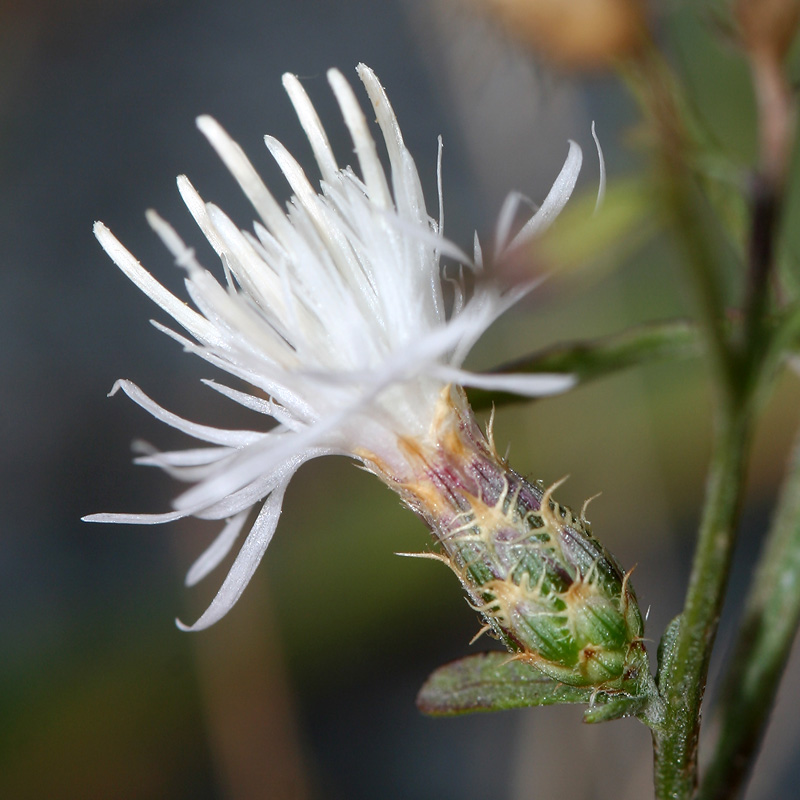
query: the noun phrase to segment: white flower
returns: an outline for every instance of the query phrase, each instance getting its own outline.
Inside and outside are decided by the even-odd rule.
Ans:
[[[463,372],[461,365],[470,348],[491,323],[526,290],[503,291],[489,280],[479,279],[468,294],[460,274],[448,314],[440,262],[443,256],[476,273],[482,270],[477,237],[472,260],[441,235],[441,142],[439,152],[440,220],[429,217],[417,171],[382,86],[370,69],[361,64],[357,70],[372,104],[388,155],[389,175],[384,171],[363,112],[350,86],[338,70],[327,74],[353,141],[361,174],[337,164],[323,127],[297,77],[287,74],[282,80],[314,152],[321,178],[318,192],[286,149],[272,137],[264,139],[295,194],[283,211],[237,144],[208,116],[197,123],[259,214],[252,232],[242,231],[215,205],[204,202],[185,176],[178,177],[178,188],[189,211],[222,262],[225,282],[219,283],[167,223],[151,210],[146,218],[186,273],[186,287],[196,311],[159,284],[100,222],[95,224],[95,236],[120,269],[183,328],[188,336],[153,323],[192,352],[253,388],[246,392],[207,380],[207,385],[274,422],[254,430],[229,430],[192,423],[162,408],[131,381],[118,380],[111,393],[121,390],[155,417],[207,445],[175,452],[149,451],[135,459],[194,485],[174,500],[174,510],[163,514],[93,514],[84,519],[97,522],[161,523],[187,516],[227,520],[220,534],[189,571],[186,584],[194,584],[216,567],[231,550],[254,508],[260,507],[230,570],[209,608],[190,629],[199,630],[219,620],[237,601],[261,559],[276,528],[286,487],[301,464],[320,455],[337,454],[353,456],[388,482],[403,482],[409,472],[408,441],[430,441],[443,391],[452,383],[537,395],[563,391],[574,382],[568,375],[490,376]],[[571,142],[567,160],[545,202],[509,244],[509,231],[520,200],[513,195],[500,215],[496,256],[521,245],[550,223],[572,193],[581,163],[580,147]]]

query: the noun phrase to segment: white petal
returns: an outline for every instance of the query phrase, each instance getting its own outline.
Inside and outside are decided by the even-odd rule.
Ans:
[[[197,119],[197,125],[235,178],[268,229],[282,242],[289,232],[290,227],[282,210],[241,148],[211,116],[202,116]]]
[[[203,425],[186,420],[160,406],[151,399],[135,384],[127,380],[117,380],[108,396],[113,396],[120,388],[132,400],[156,418],[177,429],[193,437],[216,444],[232,447],[237,447],[254,443],[262,439],[270,434],[244,430],[227,430]]]
[[[217,254],[221,256],[227,249],[223,240],[213,225],[209,217],[205,202],[185,175],[180,175],[175,179],[179,192],[190,213]]]
[[[287,472],[296,469],[296,462],[291,462],[291,470],[281,468],[268,475],[259,476],[249,484],[215,502],[206,504],[194,514],[199,518],[210,520],[219,520],[228,518],[250,508],[267,496],[280,484]]]
[[[132,282],[190,333],[200,339],[210,342],[219,342],[219,336],[215,328],[203,317],[190,308],[166,289],[147,272],[128,250],[123,246],[102,222],[95,222],[94,233],[103,248],[115,263]]]
[[[81,518],[84,522],[116,523],[125,524],[161,524],[174,521],[189,516],[194,512],[191,508],[184,511],[176,511],[157,514],[127,513],[98,513],[87,515]]]
[[[266,400],[232,388],[209,379],[202,379],[202,383],[245,407],[257,412],[271,417],[292,430],[298,430],[305,426],[293,417],[284,409],[272,400]]]
[[[427,225],[427,215],[423,193],[416,166],[404,143],[400,128],[395,114],[383,87],[371,69],[363,64],[359,64],[357,70],[370,98],[378,123],[383,135],[390,161],[395,204],[400,215],[413,221]],[[441,138],[439,144],[438,174],[441,178]],[[443,206],[440,202],[440,213]]]
[[[256,250],[251,242],[216,205],[208,203],[206,207],[208,218],[223,244],[225,259],[233,273],[254,300],[258,300],[262,319],[258,320],[260,328],[267,328],[268,335],[272,333],[267,326],[262,325],[265,316],[271,325],[284,333],[286,315],[280,278]],[[234,307],[245,309],[249,305],[241,300]]]
[[[296,111],[299,120],[305,132],[311,146],[323,179],[331,183],[336,180],[338,168],[333,152],[322,124],[308,96],[297,77],[290,73],[285,73],[282,78],[283,85]]]
[[[437,191],[439,212],[438,231],[439,235],[444,235],[444,206],[443,187],[442,172],[443,140],[441,134],[438,138],[437,165]]]
[[[193,483],[205,479],[216,470],[223,468],[221,462],[235,454],[235,449],[225,447],[211,448],[200,448],[168,453],[160,453],[157,449],[142,441],[136,441],[133,446],[134,451],[143,454],[134,459],[135,464],[149,466],[155,466],[161,469],[176,480]]]
[[[252,364],[244,360],[233,363],[221,355],[190,345],[187,351],[195,353],[211,364],[260,389],[273,398],[282,406],[290,410],[295,418],[309,424],[317,419],[318,414],[308,400],[303,397],[299,389],[300,382],[294,379],[294,374],[286,372],[274,367],[269,370],[264,364]]]
[[[392,203],[383,168],[377,155],[374,140],[369,132],[363,112],[348,82],[338,70],[332,69],[327,72],[328,80],[338,102],[355,147],[364,180],[370,200],[380,208],[390,208]]]
[[[479,284],[470,302],[465,307],[459,316],[462,326],[462,333],[457,344],[454,348],[448,362],[451,366],[460,366],[478,339],[498,318],[546,279],[544,276],[516,286],[500,295],[497,287],[487,281]]]
[[[495,259],[499,258],[500,254],[504,252],[507,247],[511,229],[522,201],[534,205],[529,199],[517,191],[512,191],[506,197],[501,207],[495,228],[495,244],[494,255]]]
[[[154,319],[149,319],[150,323],[159,331],[163,333],[173,340],[180,344],[186,353],[200,353],[205,352],[206,347],[206,343],[199,345],[192,341]],[[223,344],[217,349],[227,349]]]
[[[350,244],[341,225],[337,225],[306,176],[302,168],[281,143],[272,137],[266,136],[264,141],[300,202],[313,221],[326,246],[326,250],[345,275],[361,275],[361,269],[355,262]]]
[[[150,209],[145,214],[148,223],[174,257],[177,265],[186,269],[190,272],[198,272],[204,270],[196,259],[194,250],[186,245],[171,225],[164,220],[154,210]]]
[[[228,521],[219,534],[210,545],[194,563],[187,573],[185,581],[185,586],[193,586],[207,575],[227,556],[240,533],[248,516],[249,511],[243,511]]]
[[[249,484],[238,490],[227,495],[216,501],[205,501],[194,513],[198,518],[208,520],[220,520],[228,518],[250,508],[269,494],[280,482],[279,478],[281,474],[272,473],[264,476],[259,476]]]
[[[177,626],[183,631],[198,631],[207,628],[223,617],[236,603],[246,587],[260,562],[273,536],[280,516],[283,498],[291,476],[272,492],[266,500],[229,572],[217,594],[208,608],[194,624],[188,626],[176,619]]]
[[[460,264],[465,266],[474,267],[473,262],[466,252],[453,242],[447,239],[426,225],[422,227],[403,218],[386,212],[385,220],[408,240],[419,243],[432,251],[437,251],[440,255],[452,258]],[[431,276],[438,281],[439,276],[438,261],[432,261]],[[416,299],[419,303],[422,298]]]
[[[525,396],[547,396],[565,392],[576,385],[577,379],[574,375],[550,373],[530,374],[487,374],[475,373],[450,367],[442,366],[436,368],[435,374],[445,381],[494,391],[508,392]]]
[[[329,440],[344,420],[352,417],[352,408],[346,408],[297,433],[265,434],[261,440],[242,450],[224,470],[191,488],[175,499],[173,504],[176,509],[203,507],[213,504],[251,484],[261,476],[272,476],[275,472],[296,459],[307,459],[309,451],[329,446]],[[358,401],[360,405],[367,401]]]
[[[391,166],[393,171],[401,172],[403,165],[402,153],[406,150],[401,131],[394,112],[384,89],[374,72],[362,63],[357,66],[356,70],[366,89],[376,115],[377,120],[386,144]]]
[[[596,146],[598,157],[600,174],[595,211],[601,206],[605,196],[606,186],[606,170],[604,157],[599,138],[596,133],[595,124],[593,120],[591,128],[592,136]]]
[[[234,389],[210,379],[202,379],[202,383],[245,407],[265,415],[271,416],[274,405],[267,400]]]
[[[148,443],[138,439],[133,444],[134,451],[142,454],[134,458],[134,463],[141,465],[162,467],[164,465],[179,467],[186,466],[197,466],[215,463],[234,453],[234,449],[225,447],[199,448],[162,452]]]
[[[550,191],[541,206],[531,219],[524,225],[512,242],[508,249],[514,249],[526,243],[549,227],[569,200],[578,178],[582,163],[582,151],[578,144],[570,139],[568,155],[566,160]]]
[[[476,230],[473,237],[473,262],[476,273],[480,273],[483,272],[483,256],[482,249],[478,235]]]

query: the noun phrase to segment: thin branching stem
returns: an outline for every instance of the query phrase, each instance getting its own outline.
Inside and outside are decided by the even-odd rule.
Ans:
[[[798,440],[765,547],[749,591],[736,648],[725,681],[720,716],[720,733],[709,769],[702,783],[699,797],[705,800],[726,800],[741,796],[758,750],[800,620],[800,438]],[[751,193],[751,224],[747,289],[744,308],[743,345],[752,392],[760,392],[773,370],[766,365],[780,360],[781,329],[771,337],[767,319],[770,302],[770,281],[775,269],[775,251],[790,151],[794,132],[795,104],[778,55],[769,51],[754,51],[749,54],[759,112],[760,158]],[[794,314],[790,314],[786,331],[794,329]]]
[[[765,394],[780,354],[775,352],[775,328],[771,323],[770,282],[775,269],[775,251],[793,114],[778,64],[771,71],[755,64],[756,90],[766,81],[769,91],[760,99],[761,153],[759,168],[751,184],[751,220],[741,326],[726,327],[719,305],[715,273],[720,255],[712,250],[710,232],[701,225],[690,176],[672,127],[663,128],[661,157],[665,167],[668,206],[684,246],[684,256],[697,291],[716,381],[715,441],[703,514],[686,598],[671,657],[660,686],[666,709],[665,725],[654,731],[657,797],[687,800],[695,795],[701,706],[711,654],[729,573],[743,491],[750,441],[759,403]],[[800,589],[796,588],[800,571],[800,454],[788,482],[765,558],[755,579],[738,648],[728,680],[721,735],[701,796],[706,800],[733,798],[749,772],[800,617]]]
[[[743,489],[750,436],[750,415],[748,409],[742,407],[721,412],[718,416],[704,509],[683,612],[670,664],[662,678],[660,687],[665,705],[664,724],[654,731],[656,796],[661,800],[685,800],[693,796],[697,782],[697,748],[700,725],[700,713],[711,652],[728,577]]]
[[[677,237],[688,277],[696,293],[701,328],[704,332],[715,393],[714,440],[703,511],[684,606],[671,647],[671,656],[658,680],[665,711],[663,723],[653,730],[656,796],[661,800],[690,800],[698,783],[697,760],[701,706],[705,690],[708,668],[729,574],[744,489],[746,468],[753,423],[752,394],[748,371],[751,362],[732,341],[731,326],[727,318],[720,272],[729,255],[716,245],[712,216],[687,161],[692,147],[682,124],[681,104],[677,89],[657,56],[642,61],[643,99],[656,136],[658,173],[665,203],[664,208]]]
[[[720,715],[720,737],[712,761],[704,778],[699,796],[703,800],[728,800],[740,796],[765,730],[781,676],[790,653],[800,619],[800,472],[800,437],[795,446],[790,468],[784,483],[774,519],[746,604],[745,614],[726,679]]]

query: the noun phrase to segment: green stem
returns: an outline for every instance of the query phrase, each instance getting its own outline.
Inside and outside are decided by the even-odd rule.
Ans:
[[[724,249],[717,245],[714,222],[690,169],[692,138],[687,135],[679,88],[656,52],[643,58],[631,78],[655,132],[665,208],[684,251],[684,260],[698,299],[718,401],[715,418],[714,442],[704,509],[683,612],[670,633],[669,646],[662,649],[663,661],[659,674],[659,688],[665,708],[664,721],[654,728],[656,795],[661,800],[690,800],[697,788],[697,754],[701,706],[710,658],[726,587],[744,487],[747,458],[758,399],[768,371],[763,365],[774,346],[769,337],[769,282],[773,267],[782,169],[765,169],[753,187],[748,276],[742,322],[733,336],[726,318],[722,287],[718,272],[726,259]],[[721,747],[729,747],[719,758],[743,753],[744,741],[758,735],[762,724],[743,719],[738,733],[723,736]],[[751,699],[747,680],[732,690],[739,701]],[[773,642],[768,649],[774,663],[780,656],[779,647]],[[744,664],[733,681],[748,678]],[[740,713],[739,706],[730,705],[731,719]],[[765,704],[757,711],[766,718]],[[758,667],[766,669],[766,655]],[[743,651],[751,644],[743,638]],[[718,768],[728,775],[728,765]]]
[[[673,654],[661,677],[660,689],[665,705],[664,723],[654,731],[656,796],[660,800],[686,800],[692,797],[697,783],[697,747],[700,723],[700,709],[706,682],[709,660],[728,576],[744,482],[751,423],[751,416],[746,403],[733,408],[724,405],[717,422],[704,511],[683,612],[673,648]]]
[[[751,225],[748,261],[747,291],[745,299],[743,332],[744,336],[743,343],[751,362],[758,361],[767,339],[765,332],[766,315],[769,309],[769,280],[774,268],[775,258],[774,254],[776,233],[780,211],[780,199],[775,186],[760,175],[754,175],[751,195]]]
[[[671,320],[666,322],[650,323],[616,334],[594,340],[561,344],[534,353],[504,365],[493,371],[503,373],[571,373],[582,383],[603,377],[632,366],[670,359],[686,358],[699,355],[700,343],[696,327],[690,322],[683,320]],[[518,395],[474,389],[467,391],[472,408],[479,409],[529,400]]]
[[[721,800],[740,796],[765,730],[775,696],[800,620],[800,477],[800,439],[796,442],[790,470],[785,479],[774,520],[746,604],[744,618],[725,683],[720,718],[720,738],[699,795],[702,800]]]
[[[683,252],[683,259],[697,299],[716,391],[717,406],[715,416],[713,449],[702,517],[684,607],[659,676],[659,688],[664,704],[664,722],[653,730],[654,743],[656,796],[661,800],[690,800],[697,786],[697,754],[701,708],[710,658],[728,579],[744,485],[753,416],[753,388],[754,360],[732,345],[719,272],[728,255],[718,240],[715,222],[688,166],[693,144],[684,127],[679,91],[669,71],[657,57],[642,61],[643,104],[649,113],[657,137],[659,173],[666,211]],[[758,305],[753,312],[760,317],[764,310]]]
[[[741,795],[768,720],[778,686],[800,619],[800,439],[787,475],[767,542],[753,579],[738,640],[724,686],[719,740],[699,796],[707,800],[723,800]],[[776,350],[781,336],[770,338],[767,319],[770,303],[770,281],[775,265],[775,248],[794,128],[794,100],[780,57],[753,49],[749,54],[759,109],[760,158],[751,193],[751,222],[747,292],[745,300],[742,348],[750,380],[749,393],[757,393],[771,371],[766,365],[779,359],[782,353]],[[790,314],[788,323],[779,332],[792,332],[794,314]]]
[[[703,205],[689,177],[674,165],[665,179],[671,214],[684,248],[685,259],[700,302],[701,315],[717,391],[714,442],[703,513],[687,593],[670,660],[662,676],[660,689],[665,706],[665,724],[654,731],[656,796],[661,800],[689,800],[697,788],[697,750],[700,727],[700,714],[709,663],[727,583],[742,498],[754,413],[758,348],[746,346],[743,351],[731,347],[714,266],[718,254],[709,241],[708,228],[702,222]],[[760,304],[752,309],[760,325],[763,309]]]

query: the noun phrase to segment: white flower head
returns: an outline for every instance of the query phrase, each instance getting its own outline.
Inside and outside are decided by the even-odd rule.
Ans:
[[[383,88],[368,66],[356,68],[377,118],[391,168],[384,170],[366,119],[352,89],[341,73],[332,69],[327,75],[355,147],[360,175],[350,166],[339,167],[317,114],[297,77],[287,74],[282,80],[313,150],[321,178],[318,191],[284,146],[269,136],[264,141],[295,193],[283,210],[237,144],[209,117],[200,117],[197,124],[239,184],[259,216],[251,231],[241,231],[218,207],[203,200],[185,176],[178,177],[178,189],[193,218],[221,260],[225,280],[220,284],[166,222],[151,210],[146,218],[186,274],[185,284],[194,309],[162,287],[99,221],[94,232],[109,256],[136,285],[177,322],[185,334],[153,323],[185,348],[249,386],[247,392],[208,380],[208,386],[273,421],[255,430],[229,430],[192,423],[164,409],[128,380],[114,385],[158,419],[206,444],[198,448],[169,452],[148,451],[135,459],[194,485],[174,500],[174,511],[161,514],[92,514],[85,520],[122,523],[161,523],[187,516],[226,521],[221,533],[186,575],[192,585],[216,567],[232,549],[254,509],[259,509],[228,575],[207,611],[188,630],[200,630],[219,620],[240,597],[275,532],[287,483],[304,462],[321,455],[344,454],[355,458],[387,480],[403,481],[409,467],[406,442],[427,440],[434,435],[439,400],[451,382],[540,396],[568,389],[574,381],[567,375],[478,375],[462,371],[461,363],[476,340],[526,289],[503,290],[489,280],[477,280],[469,292],[460,277],[455,283],[455,298],[446,304],[440,260],[445,257],[476,273],[482,269],[477,237],[472,259],[443,237],[441,209],[441,142],[439,152],[439,220],[427,213],[418,173]],[[519,246],[548,225],[570,197],[581,165],[580,148],[571,141],[568,158],[544,203],[509,244],[508,235],[517,200],[507,203],[498,225],[497,255]]]

